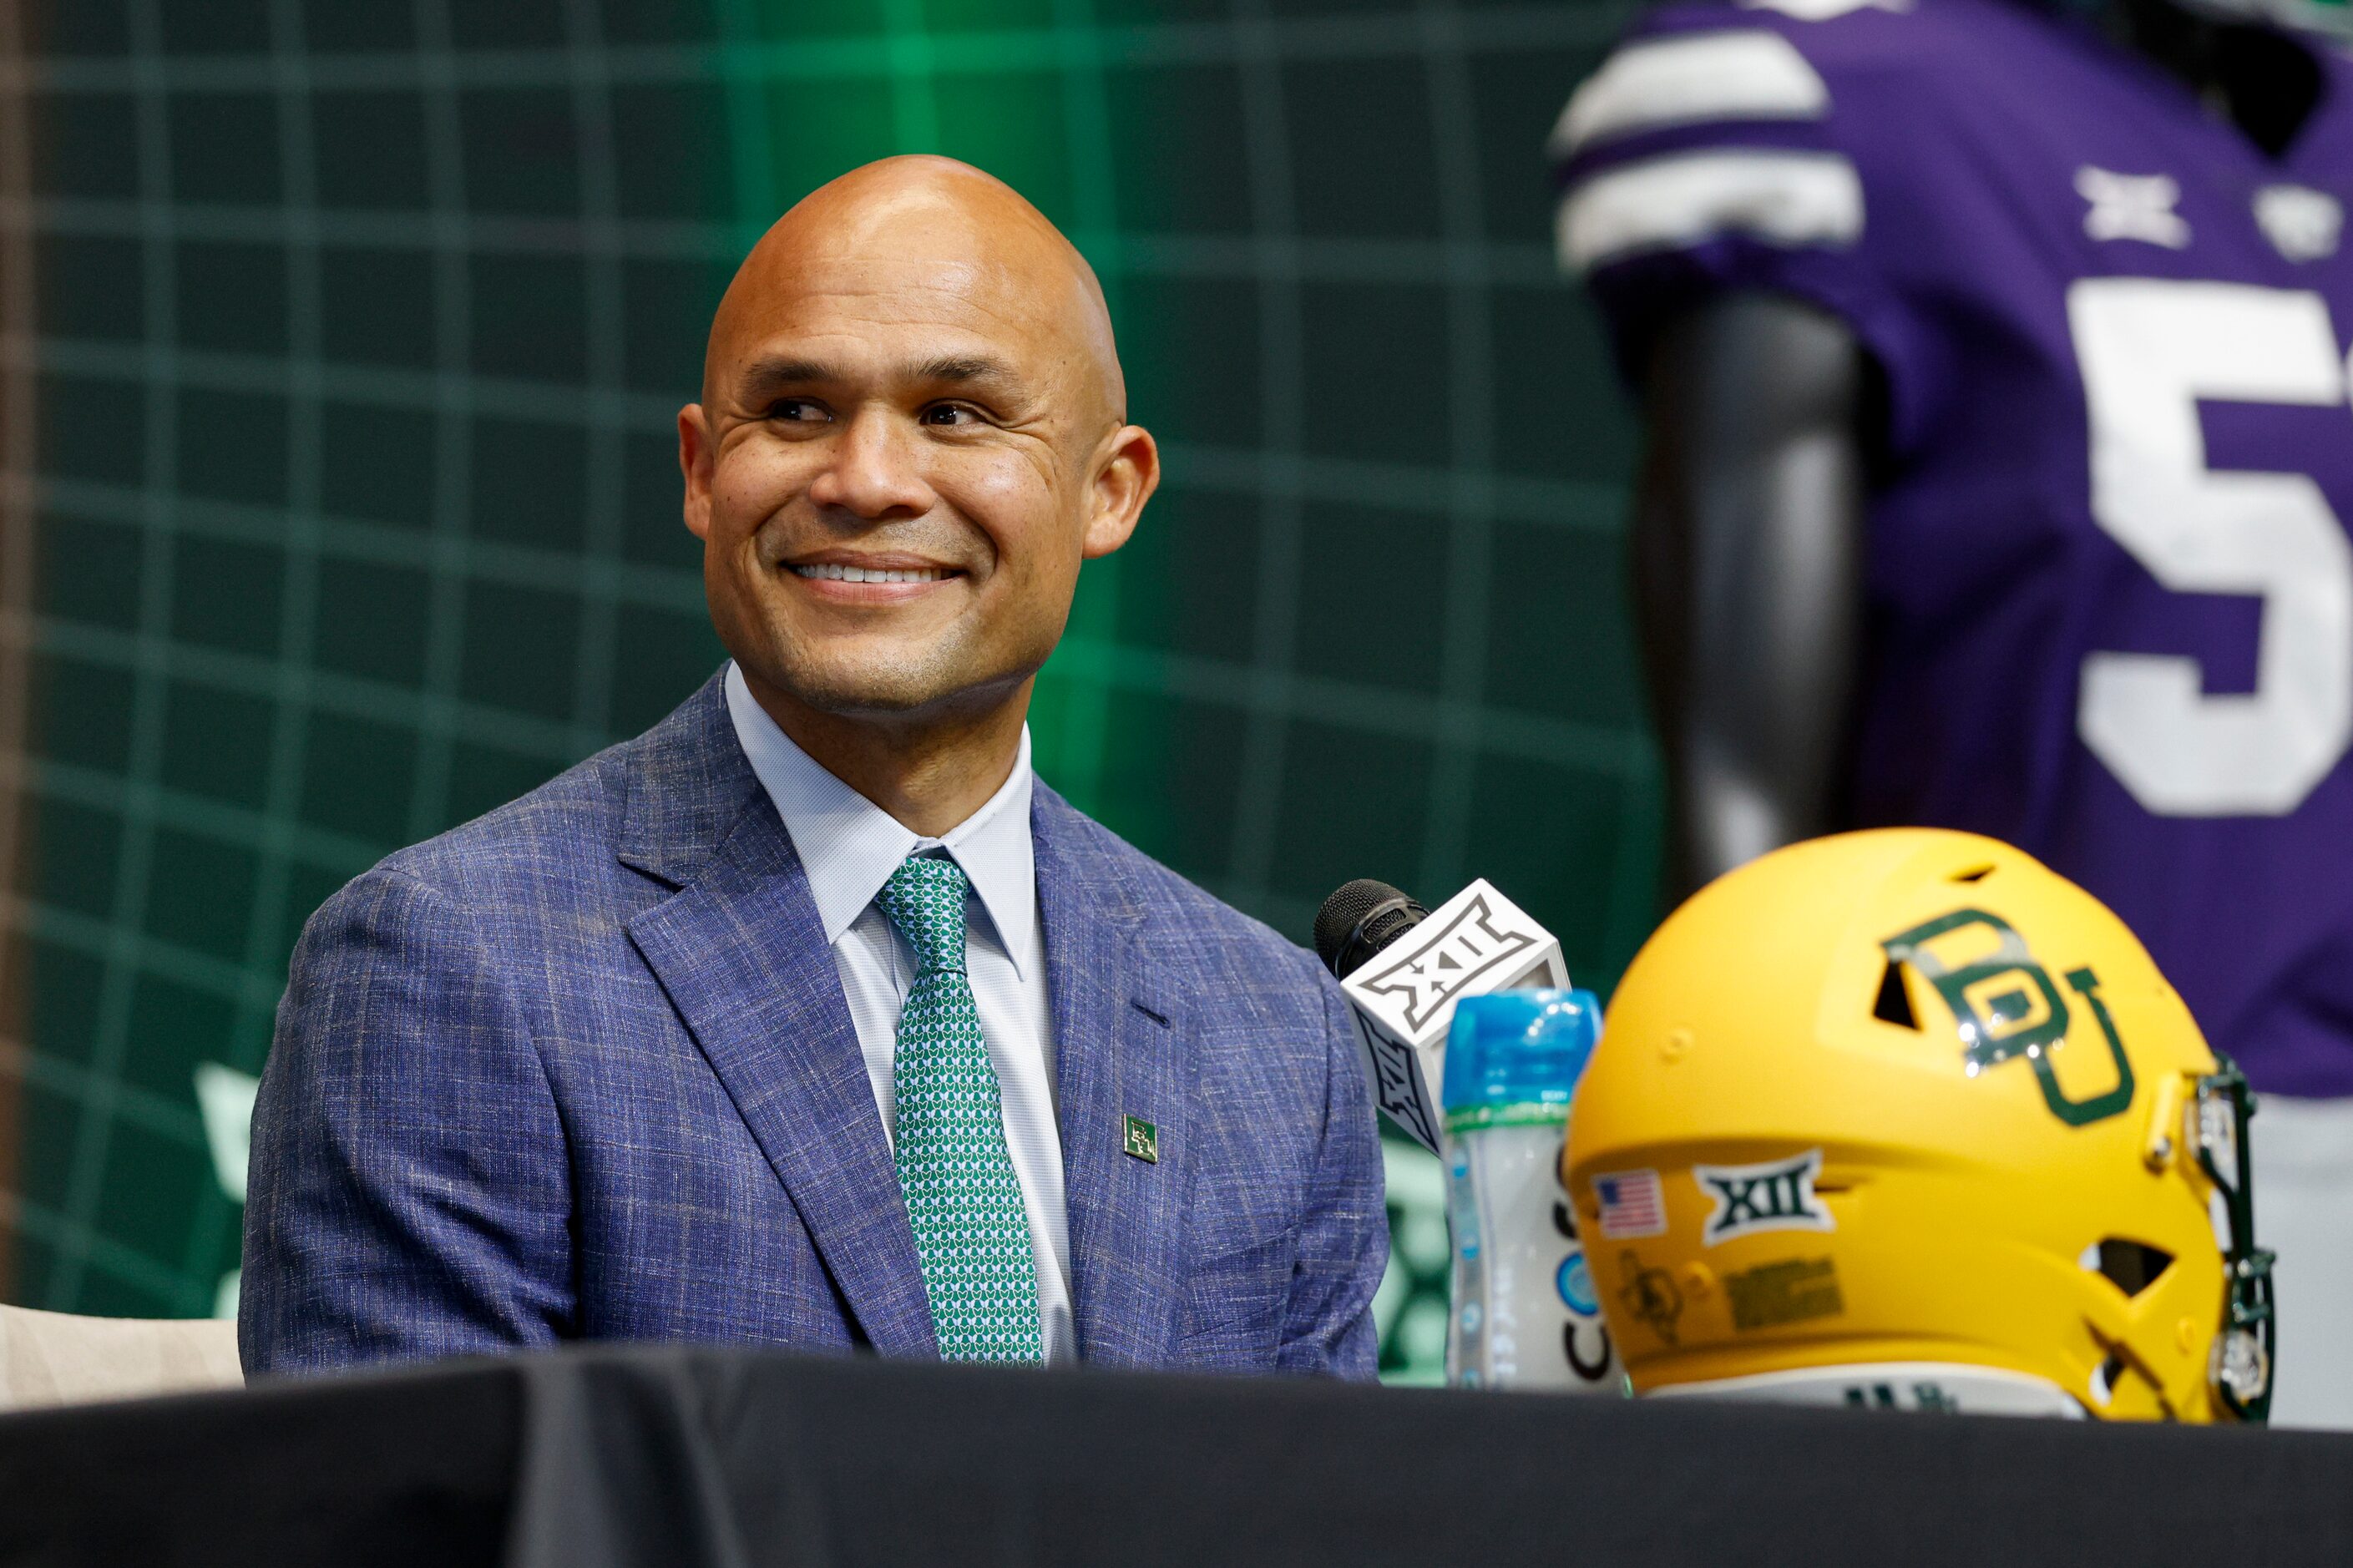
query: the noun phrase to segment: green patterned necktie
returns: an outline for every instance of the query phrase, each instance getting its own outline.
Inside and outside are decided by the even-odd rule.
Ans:
[[[1034,1259],[1022,1195],[1004,1137],[999,1092],[966,971],[965,875],[952,858],[918,855],[905,860],[877,896],[876,904],[917,955],[918,970],[899,1020],[893,1073],[896,1111],[895,1163],[913,1228],[941,1356],[951,1361],[1041,1361],[1042,1345]]]

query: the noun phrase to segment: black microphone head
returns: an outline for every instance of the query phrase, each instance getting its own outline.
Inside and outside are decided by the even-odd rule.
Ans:
[[[1361,879],[1345,883],[1326,899],[1314,921],[1314,938],[1319,957],[1337,978],[1344,979],[1428,916],[1426,909],[1398,889],[1376,879]]]

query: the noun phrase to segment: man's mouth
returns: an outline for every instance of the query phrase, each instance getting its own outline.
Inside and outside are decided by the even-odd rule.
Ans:
[[[797,575],[807,579],[858,583],[908,584],[943,581],[952,574],[942,568],[878,568],[828,563],[791,565],[790,570]]]

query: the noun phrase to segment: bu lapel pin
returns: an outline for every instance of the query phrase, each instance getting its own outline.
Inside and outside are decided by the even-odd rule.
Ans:
[[[1158,1163],[1156,1125],[1132,1115],[1126,1115],[1124,1121],[1124,1151],[1127,1155],[1148,1163]]]

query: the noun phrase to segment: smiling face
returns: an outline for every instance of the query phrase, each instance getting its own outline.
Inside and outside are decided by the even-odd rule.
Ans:
[[[1062,633],[1082,562],[1124,543],[1158,476],[1150,436],[1122,422],[1122,395],[1102,299],[1076,253],[1025,201],[987,176],[943,160],[895,159],[852,173],[788,212],[744,264],[714,321],[702,401],[679,416],[688,525],[705,543],[705,584],[717,632],[764,705],[797,704],[824,714],[905,721],[991,709],[1019,697]]]

